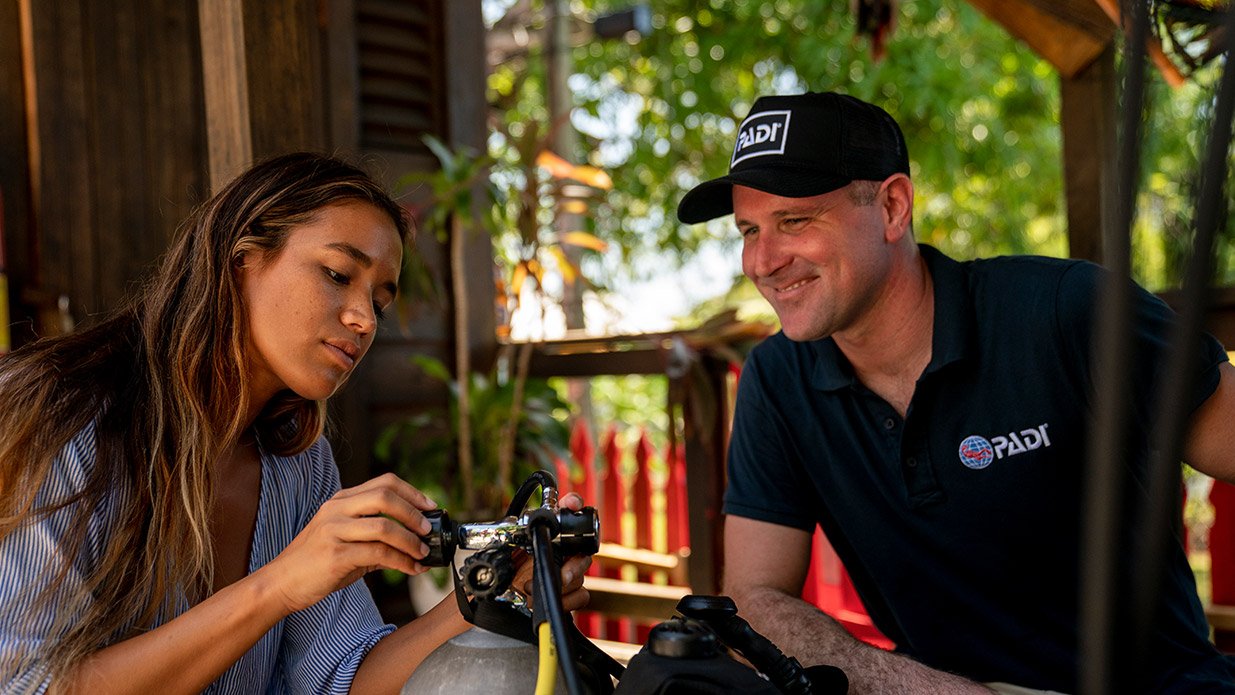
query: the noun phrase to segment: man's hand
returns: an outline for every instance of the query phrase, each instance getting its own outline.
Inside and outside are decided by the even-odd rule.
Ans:
[[[756,630],[765,635],[786,654],[795,657],[804,665],[826,664],[841,668],[849,679],[851,695],[867,693],[990,693],[989,688],[953,675],[936,671],[908,658],[864,644],[855,639],[836,621],[799,597],[811,557],[811,534],[806,531],[736,516],[727,516],[725,528],[725,574],[724,591],[736,601],[740,612]]]

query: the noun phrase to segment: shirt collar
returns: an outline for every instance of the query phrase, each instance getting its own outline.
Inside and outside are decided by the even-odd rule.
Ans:
[[[924,370],[924,374],[932,373],[972,355],[972,313],[969,300],[967,275],[962,264],[948,257],[931,246],[919,244],[920,253],[933,280],[934,312],[931,361]],[[815,366],[812,376],[812,386],[818,390],[834,391],[856,384],[856,379],[851,365],[831,336],[810,342],[810,346],[816,357]]]

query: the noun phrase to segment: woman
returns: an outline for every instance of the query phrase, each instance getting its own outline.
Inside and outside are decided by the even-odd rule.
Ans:
[[[467,627],[451,597],[401,630],[382,623],[360,576],[379,567],[420,574],[427,549],[418,536],[430,528],[421,513],[436,506],[419,491],[389,474],[341,492],[330,448],[322,436],[326,399],[339,388],[372,343],[381,315],[393,302],[408,226],[400,207],[364,173],[341,162],[313,154],[292,154],[254,166],[194,213],[152,281],[113,317],[75,334],[37,342],[0,360],[0,691],[69,692],[396,692],[424,655]],[[564,602],[568,610],[587,602],[581,583],[587,560],[574,558],[563,566]]]

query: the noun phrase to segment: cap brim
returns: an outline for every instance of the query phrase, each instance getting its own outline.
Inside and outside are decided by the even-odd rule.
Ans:
[[[739,185],[784,197],[798,198],[819,195],[838,189],[850,183],[852,179],[815,172],[804,172],[799,168],[765,167],[764,168],[740,170],[721,177],[704,182],[687,192],[680,202],[677,211],[678,218],[682,223],[689,224],[704,222],[733,213],[732,186]]]

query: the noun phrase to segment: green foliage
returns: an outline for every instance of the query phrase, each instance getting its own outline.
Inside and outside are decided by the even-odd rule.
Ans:
[[[917,236],[964,256],[1030,251],[1064,253],[1057,80],[1051,67],[961,0],[924,0],[900,5],[900,21],[883,61],[874,63],[864,42],[854,40],[854,21],[846,3],[787,0],[756,3],[692,0],[665,0],[654,5],[652,34],[637,42],[592,41],[575,49],[577,74],[570,83],[578,106],[575,123],[591,135],[576,154],[609,171],[615,182],[606,213],[592,216],[593,231],[620,248],[621,262],[637,268],[641,256],[669,251],[687,255],[704,243],[733,235],[725,224],[685,226],[675,222],[676,202],[696,182],[725,173],[737,121],[758,95],[808,90],[842,90],[881,105],[898,117],[907,135],[918,192]],[[501,117],[508,123],[524,122],[543,112],[541,89],[512,93],[519,64],[500,65],[489,82],[493,102],[510,106]],[[576,3],[595,15],[618,8],[622,3],[598,0]],[[530,70],[523,84],[535,83],[538,74]]]
[[[502,430],[510,420],[515,395],[514,380],[501,373],[487,375],[473,374],[469,384],[472,442],[479,508],[470,510],[463,507],[458,470],[455,461],[455,447],[459,437],[458,416],[458,385],[445,365],[433,358],[419,355],[411,358],[427,375],[448,385],[450,392],[449,406],[398,421],[385,428],[376,441],[374,451],[377,458],[390,464],[395,472],[456,515],[474,514],[491,515],[501,511],[517,485],[536,469],[553,469],[554,458],[568,458],[569,430],[565,423],[568,407],[544,380],[527,379],[516,430],[515,453],[510,481],[499,479],[498,449]]]
[[[577,74],[570,79],[576,110],[573,123],[586,135],[575,155],[607,170],[615,181],[602,209],[589,218],[590,230],[618,249],[603,261],[606,272],[637,278],[662,266],[642,260],[669,252],[684,260],[701,245],[734,238],[728,222],[689,226],[676,223],[675,207],[682,194],[699,181],[725,173],[737,121],[759,94],[838,90],[872,101],[895,115],[906,133],[916,191],[916,237],[962,258],[1028,252],[1067,256],[1062,177],[1059,78],[1053,67],[962,0],[916,0],[899,4],[897,25],[882,61],[874,62],[864,39],[855,38],[855,23],[848,3],[788,0],[747,3],[724,0],[661,0],[653,5],[653,32],[639,40],[590,40],[573,49]],[[1149,173],[1137,237],[1137,276],[1159,287],[1177,278],[1189,222],[1198,151],[1213,90],[1203,70],[1186,90],[1169,93],[1153,73],[1154,114],[1146,135],[1144,165]],[[543,59],[536,54],[498,66],[489,79],[489,92],[504,128],[518,131],[528,122],[545,120]],[[627,6],[626,0],[577,0],[571,4],[577,15],[595,16]],[[1228,279],[1235,273],[1235,258],[1228,240],[1220,259]],[[592,270],[593,280],[605,281],[605,274]]]

